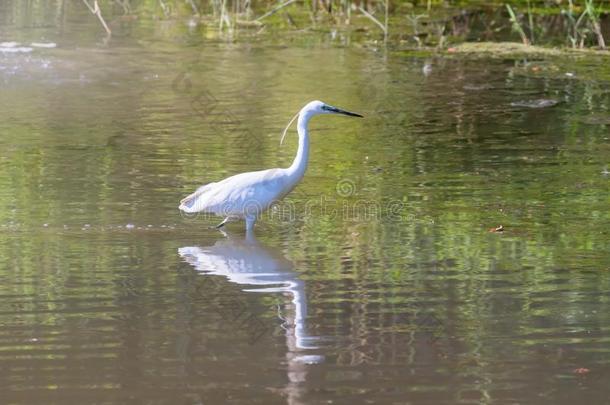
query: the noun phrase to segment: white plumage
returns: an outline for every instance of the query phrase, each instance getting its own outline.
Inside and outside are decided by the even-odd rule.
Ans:
[[[342,110],[319,101],[312,101],[303,107],[298,114],[293,118],[284,131],[283,140],[287,129],[298,115],[297,129],[299,137],[299,143],[296,156],[291,166],[287,168],[278,168],[238,174],[217,182],[207,184],[199,188],[180,202],[179,209],[187,213],[193,213],[202,212],[215,214],[225,218],[218,227],[231,220],[245,219],[247,231],[252,229],[257,218],[274,203],[280,200],[292,190],[304,176],[307,166],[309,147],[309,139],[308,122],[314,116],[320,114],[339,114],[361,117],[361,115]]]

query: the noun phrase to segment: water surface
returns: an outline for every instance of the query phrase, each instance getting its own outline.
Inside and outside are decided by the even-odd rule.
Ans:
[[[96,25],[67,24],[65,33],[17,22],[3,26],[3,40],[56,42],[57,48],[33,48],[30,52],[0,53],[0,337],[0,386],[6,403],[407,403],[601,403],[607,399],[610,365],[609,142],[610,77],[598,61],[534,61],[415,56],[352,43],[340,35],[314,34],[302,41],[201,39],[200,32],[181,27],[164,30],[164,22],[128,24],[105,46]],[[320,116],[311,122],[311,162],[304,180],[282,205],[258,222],[254,235],[245,235],[243,223],[230,224],[226,234],[209,228],[221,219],[180,216],[177,202],[198,185],[243,171],[290,165],[296,146],[295,133],[279,148],[280,131],[296,111],[312,98],[365,114],[364,120]],[[502,224],[504,232],[488,232]]]

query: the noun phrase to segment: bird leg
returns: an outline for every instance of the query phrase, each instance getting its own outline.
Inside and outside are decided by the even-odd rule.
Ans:
[[[220,229],[221,228],[229,221],[230,217],[226,217],[222,222],[215,227],[216,229]]]
[[[247,232],[251,232],[253,229],[257,218],[254,216],[246,216],[245,221],[246,219],[246,230]]]

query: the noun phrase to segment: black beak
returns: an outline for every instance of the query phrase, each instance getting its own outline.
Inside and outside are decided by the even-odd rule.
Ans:
[[[325,106],[322,108],[333,113],[341,114],[354,117],[360,117],[362,118],[363,116],[357,113],[346,111],[335,107],[329,106]]]

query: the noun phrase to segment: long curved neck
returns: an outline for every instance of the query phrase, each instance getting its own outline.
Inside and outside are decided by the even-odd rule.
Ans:
[[[298,180],[303,177],[307,168],[309,151],[309,139],[308,125],[311,115],[306,112],[305,113],[301,112],[298,119],[297,128],[299,140],[297,153],[291,166],[287,170],[290,176]]]

